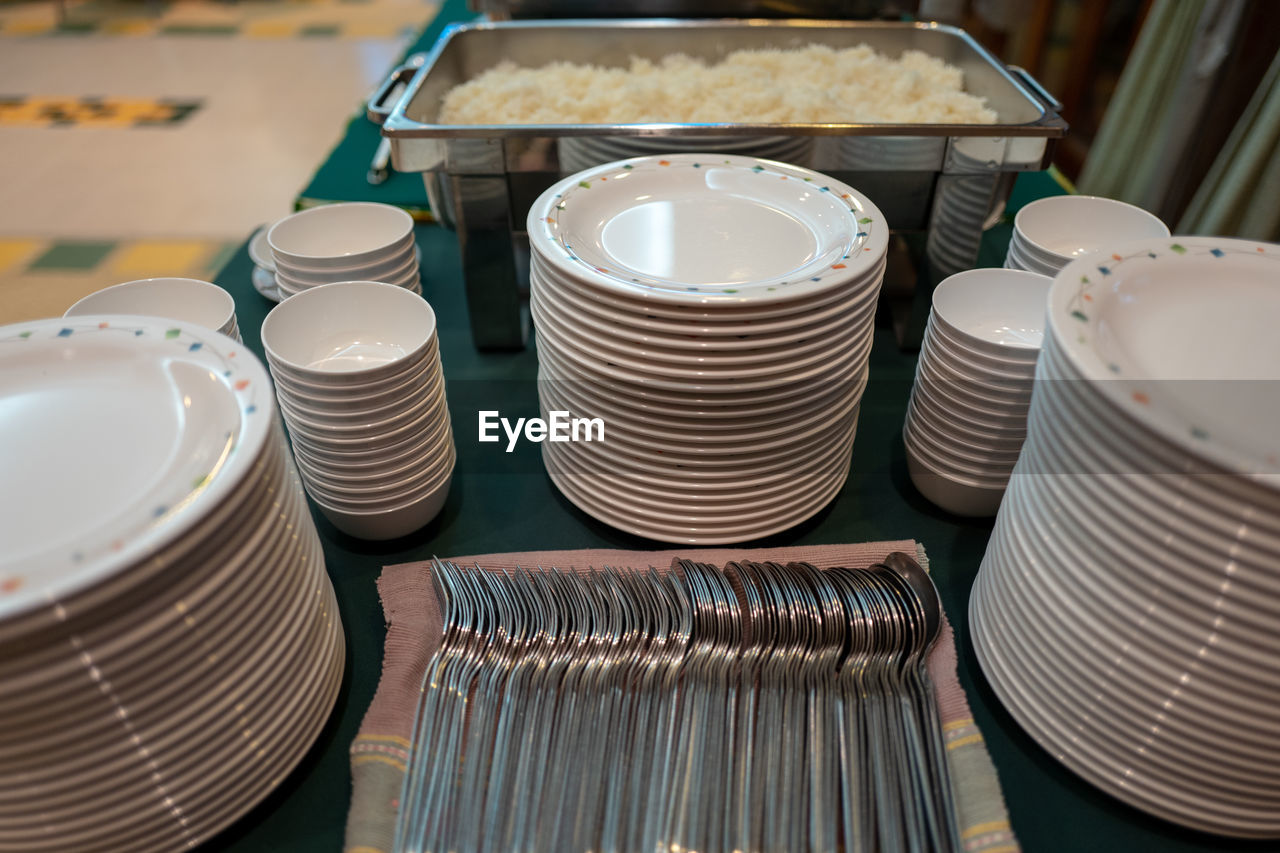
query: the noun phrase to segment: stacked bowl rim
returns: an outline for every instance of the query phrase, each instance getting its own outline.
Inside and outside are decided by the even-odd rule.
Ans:
[[[1168,238],[1171,230],[1158,217],[1138,206],[1114,199],[1087,195],[1061,195],[1039,199],[1022,207],[1014,217],[1014,239],[1026,260],[1038,260],[1057,269],[1099,247],[1129,240]],[[1074,247],[1071,251],[1065,253],[1059,250],[1065,237]],[[1063,217],[1064,211],[1071,211],[1069,217]]]
[[[373,202],[345,202],[316,207],[297,212],[274,223],[267,232],[266,239],[276,263],[300,269],[317,271],[351,268],[379,261],[387,255],[413,243],[413,218],[400,207]]]
[[[402,378],[417,366],[436,338],[437,318],[430,304],[415,292],[383,282],[351,281],[318,286],[292,296],[272,309],[262,324],[261,338],[270,365],[288,376],[316,385],[343,388]],[[393,331],[395,340],[380,336],[376,345],[400,354],[375,364],[342,371],[327,370],[316,366],[326,360],[314,343],[317,323],[328,323],[332,328],[330,352],[337,346],[360,344],[353,319],[368,320],[382,336]]]
[[[939,283],[932,296],[933,315],[949,336],[979,353],[989,354],[1008,360],[1034,359],[1043,338],[1047,313],[1048,295],[1053,279],[1035,272],[998,268],[980,268],[956,273]]]
[[[236,308],[234,299],[228,291],[208,281],[182,277],[153,277],[119,283],[91,293],[77,301],[64,312],[64,317],[96,315],[133,315],[187,322],[228,335],[236,330]]]

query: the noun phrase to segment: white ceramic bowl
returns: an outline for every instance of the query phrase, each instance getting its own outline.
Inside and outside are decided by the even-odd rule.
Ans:
[[[411,245],[407,250],[400,250],[374,262],[336,266],[322,270],[314,270],[297,267],[282,261],[277,261],[276,274],[283,275],[290,284],[309,286],[342,281],[369,280],[396,283],[409,280],[418,270],[417,260]]]
[[[386,504],[406,500],[436,485],[451,472],[456,458],[452,443],[444,443],[439,454],[425,453],[413,463],[403,465],[396,473],[388,472],[383,476],[358,479],[338,478],[326,475],[322,470],[304,470],[303,477],[309,491],[335,508],[361,510],[381,507]]]
[[[440,373],[438,345],[434,337],[424,351],[403,359],[403,365],[373,381],[354,381],[347,383],[326,382],[318,384],[291,372],[287,366],[269,363],[278,394],[283,391],[288,398],[318,408],[335,408],[347,406],[357,409],[374,409],[403,398],[404,392],[418,386],[432,375]]]
[[[332,479],[339,480],[366,480],[371,477],[403,474],[405,466],[419,464],[422,458],[437,458],[452,447],[452,433],[443,423],[433,430],[424,433],[415,441],[403,447],[384,452],[371,451],[360,454],[316,455],[306,447],[294,445],[294,459],[300,459],[313,471],[320,472]]]
[[[948,328],[944,322],[936,320],[927,324],[926,331],[930,348],[938,347],[986,370],[1007,374],[1025,375],[1029,376],[1033,374],[1039,353],[1037,349],[1008,349],[1006,353],[997,353],[992,349],[980,348],[961,338]]]
[[[928,463],[933,470],[942,475],[992,487],[1004,487],[1016,463],[998,463],[987,461],[969,461],[959,456],[949,448],[942,446],[924,436],[908,418],[904,423],[903,436],[904,442],[920,460]]]
[[[1004,475],[1011,471],[1019,456],[1025,437],[1014,436],[1009,439],[989,439],[956,430],[952,423],[939,423],[913,401],[906,423],[913,436],[933,451],[937,457],[970,468],[984,476],[993,478]]]
[[[424,494],[400,504],[371,512],[351,511],[328,506],[323,501],[312,498],[320,510],[336,528],[356,538],[375,541],[389,540],[410,534],[429,523],[440,511],[446,502],[452,479],[451,474],[442,482]]]
[[[235,304],[232,296],[224,289],[209,282],[187,278],[159,277],[121,283],[90,294],[76,302],[65,312],[64,316],[107,315],[128,315],[157,317],[192,323],[233,337],[236,330]]]
[[[1121,201],[1093,196],[1065,195],[1040,199],[1021,208],[1015,217],[1015,229],[1026,255],[1058,266],[1107,245],[1146,238],[1165,238],[1171,235],[1168,227],[1157,217],[1141,208]]]
[[[383,422],[411,409],[417,409],[430,403],[442,393],[443,383],[439,370],[426,372],[421,382],[408,384],[403,392],[387,402],[376,406],[358,406],[349,404],[342,400],[318,406],[312,404],[308,398],[300,398],[294,395],[282,385],[277,385],[276,394],[278,402],[298,418],[304,418],[321,425],[332,425],[340,428],[362,424]]]
[[[350,202],[322,206],[295,213],[275,223],[267,232],[267,241],[278,266],[282,262],[298,269],[320,270],[345,268],[354,265],[379,262],[413,245],[413,219],[406,211],[394,206],[368,202]]]
[[[306,445],[316,456],[324,456],[331,452],[342,453],[349,452],[360,453],[378,450],[387,450],[402,445],[406,445],[426,432],[436,429],[447,416],[447,407],[442,406],[415,412],[413,418],[405,422],[398,421],[384,429],[363,431],[346,434],[337,434],[325,429],[316,430],[301,424],[292,423],[285,417],[292,437]]]
[[[343,282],[313,288],[293,296],[276,306],[264,320],[260,335],[271,366],[313,383],[324,385],[359,385],[397,375],[411,360],[430,346],[436,331],[436,317],[430,305],[417,294],[382,282]]]
[[[344,423],[336,423],[327,419],[313,419],[288,408],[287,404],[279,400],[282,414],[293,433],[302,433],[320,440],[340,440],[364,437],[375,438],[392,433],[407,425],[417,422],[425,415],[440,418],[445,407],[444,396],[441,391],[433,396],[403,407],[381,417],[372,416]]]
[[[935,288],[932,299],[933,316],[951,335],[974,349],[1009,358],[1016,358],[1039,350],[1042,339],[1052,279],[1034,273],[1002,269],[971,269],[948,277]]]
[[[1011,239],[1006,258],[1005,268],[1021,270],[1054,277],[1061,268],[1066,265],[1066,260],[1050,262],[1042,259],[1030,257],[1015,231]]]
[[[917,455],[909,445],[905,448],[909,475],[913,483],[924,497],[938,507],[955,515],[966,517],[990,517],[996,514],[1004,493],[1004,487],[995,487],[941,473]]]

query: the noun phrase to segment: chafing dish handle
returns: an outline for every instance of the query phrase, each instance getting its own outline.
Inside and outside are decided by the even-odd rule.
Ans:
[[[1063,108],[1063,103],[1050,94],[1026,69],[1016,65],[1007,65],[1008,70],[1015,78],[1029,89],[1038,98],[1055,113],[1060,113]]]
[[[415,53],[408,57],[405,62],[392,70],[387,77],[371,94],[366,103],[366,113],[369,120],[380,125],[389,117],[400,94],[398,90],[402,87],[407,86],[412,78],[426,61],[427,53]]]

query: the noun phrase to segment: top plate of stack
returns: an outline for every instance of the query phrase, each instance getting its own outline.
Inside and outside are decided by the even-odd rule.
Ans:
[[[590,169],[552,187],[535,202],[530,217],[530,234],[555,246],[540,245],[537,252],[553,267],[595,289],[657,302],[723,307],[783,303],[826,292],[877,266],[887,248],[888,228],[876,208],[853,190],[810,170],[756,158],[717,154],[638,157]]]

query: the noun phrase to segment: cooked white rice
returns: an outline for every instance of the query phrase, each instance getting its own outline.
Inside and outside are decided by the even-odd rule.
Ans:
[[[813,45],[797,50],[737,51],[713,66],[681,54],[668,56],[659,63],[633,57],[629,69],[595,67],[562,62],[538,68],[521,68],[507,61],[448,92],[438,120],[445,124],[608,124],[646,122],[820,123],[995,123],[997,116],[982,99],[964,92],[961,70],[920,51],[906,51],[897,59],[887,58],[866,45],[842,49]]]

